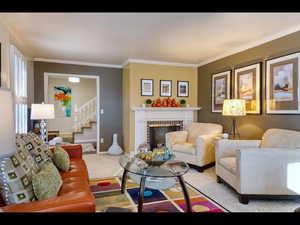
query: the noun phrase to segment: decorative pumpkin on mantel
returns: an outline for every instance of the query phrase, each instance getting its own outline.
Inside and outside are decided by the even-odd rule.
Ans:
[[[168,96],[168,98],[162,99],[162,100],[159,98],[155,100],[153,100],[151,106],[154,107],[178,107],[180,106],[179,102],[178,104],[174,98],[172,99],[171,100]]]

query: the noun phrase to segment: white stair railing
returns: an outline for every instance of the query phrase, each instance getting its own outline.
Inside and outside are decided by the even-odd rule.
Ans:
[[[73,127],[74,131],[76,131],[80,130],[83,126],[87,125],[90,121],[95,120],[96,120],[96,97],[93,98],[84,104],[75,112],[74,119],[74,123]]]

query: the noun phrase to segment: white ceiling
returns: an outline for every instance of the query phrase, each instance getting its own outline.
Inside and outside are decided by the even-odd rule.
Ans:
[[[249,44],[291,28],[300,25],[300,13],[0,13],[0,21],[8,27],[29,50],[31,55],[36,58],[67,60],[95,63],[120,65],[129,58],[147,60],[194,64],[198,64],[223,54],[233,49]]]

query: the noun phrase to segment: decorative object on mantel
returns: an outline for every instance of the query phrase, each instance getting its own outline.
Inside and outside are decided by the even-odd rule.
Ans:
[[[108,154],[113,155],[119,155],[123,153],[123,151],[121,147],[119,145],[117,141],[117,134],[115,134],[117,133],[113,134],[113,142],[111,146],[108,150]]]
[[[179,105],[173,97],[173,99],[167,98],[166,98],[162,100],[159,98],[157,99],[152,101],[152,102],[151,106],[154,107],[178,107]]]
[[[145,102],[147,107],[151,107],[152,101],[151,99],[147,99]]]
[[[181,99],[180,102],[180,106],[182,107],[186,107],[186,100],[185,99]]]

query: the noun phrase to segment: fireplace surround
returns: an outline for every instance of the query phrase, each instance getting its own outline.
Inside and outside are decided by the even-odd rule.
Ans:
[[[201,107],[181,107],[175,108],[163,107],[159,108],[159,107],[155,108],[149,107],[131,107],[131,109],[134,113],[134,135],[131,136],[134,145],[133,148],[135,155],[137,152],[139,144],[149,143],[150,139],[149,134],[149,129],[152,127],[158,126],[162,127],[168,125],[177,125],[172,127],[175,129],[184,130],[186,125],[192,122],[196,122],[196,116],[197,110],[201,110]]]
[[[151,149],[151,150],[157,147],[160,147],[157,145],[161,145],[164,146],[165,144],[165,133],[173,131],[178,131],[183,129],[183,122],[182,120],[180,121],[147,121],[147,144],[149,144]]]

